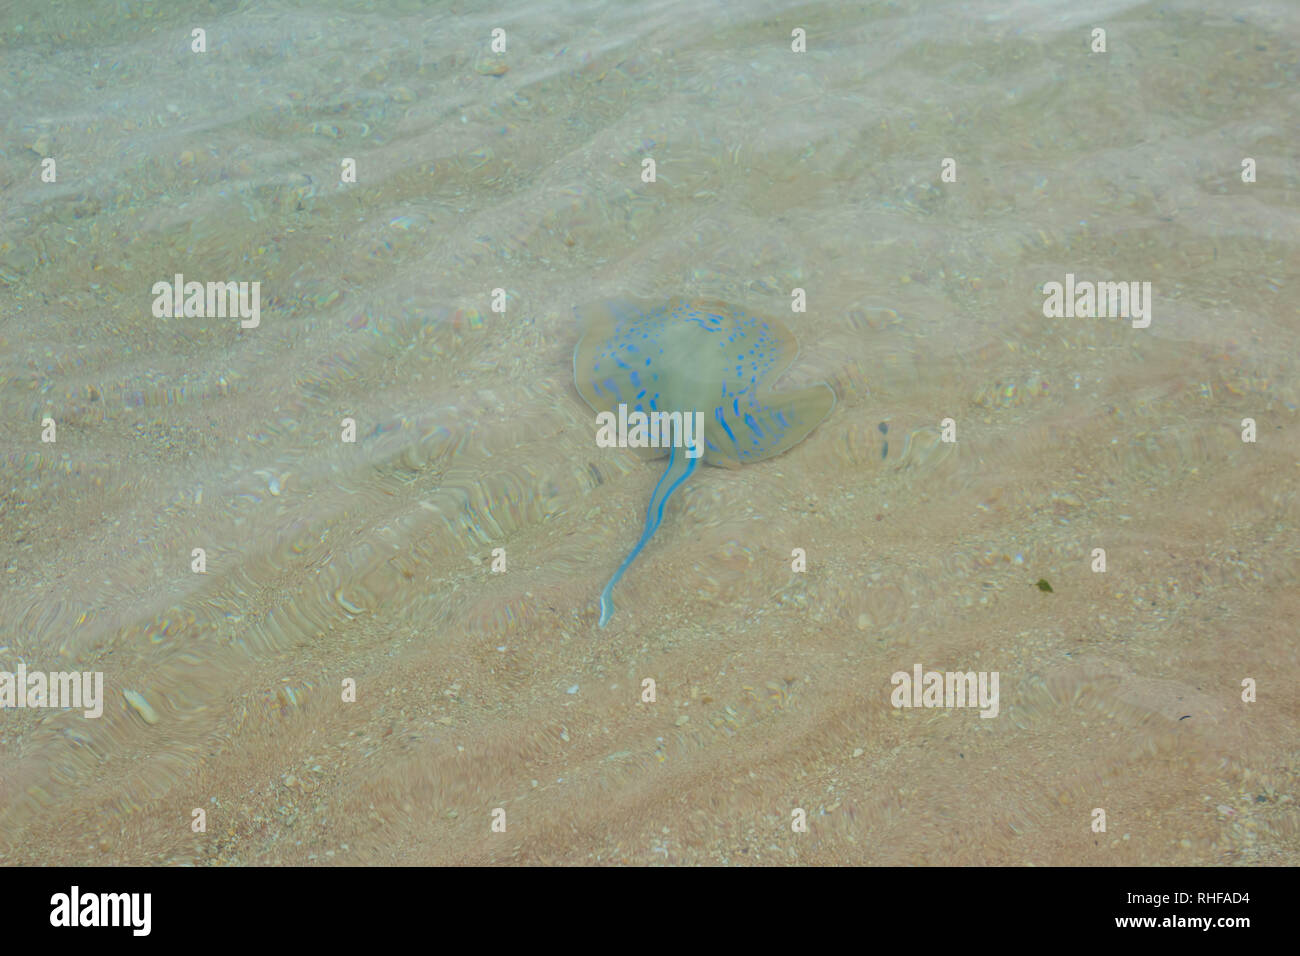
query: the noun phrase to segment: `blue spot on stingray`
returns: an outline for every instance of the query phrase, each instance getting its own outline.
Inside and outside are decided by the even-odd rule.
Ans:
[[[729,426],[725,420],[721,408],[715,408],[715,418],[721,426],[733,443],[735,443],[736,439]]]

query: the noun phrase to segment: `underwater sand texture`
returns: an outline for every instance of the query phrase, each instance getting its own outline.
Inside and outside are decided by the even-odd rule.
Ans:
[[[0,48],[20,97],[0,117],[0,667],[102,669],[108,698],[103,718],[31,709],[0,712],[0,864],[1298,864],[1297,423],[1300,170],[1294,135],[1297,7],[1277,1],[1222,15],[1189,4],[1109,4],[1110,54],[1087,54],[1091,15],[1069,2],[977,6],[943,2],[603,5],[589,15],[543,1],[514,9],[507,55],[485,52],[496,11],[416,12],[394,2],[362,16],[272,4],[207,19],[222,51],[195,64],[185,49],[197,6],[161,5],[146,18],[19,0]],[[789,381],[830,383],[838,406],[790,453],[738,469],[698,468],[618,591],[618,616],[599,630],[596,595],[638,534],[661,463],[595,447],[591,411],[573,388],[574,304],[618,297],[720,299],[783,321],[801,344]],[[1041,285],[1067,275],[1154,283],[1153,324],[1043,317]],[[150,287],[175,275],[262,281],[261,324],[151,316]],[[1001,672],[1001,712],[893,709],[889,675],[914,666]],[[339,157],[358,159],[358,183],[338,185]],[[42,155],[59,158],[59,183],[39,183]],[[808,29],[809,53],[790,54],[793,21]],[[57,445],[39,443],[42,417],[58,420]],[[809,833],[790,833],[792,808],[808,810]],[[344,416],[359,423],[355,445],[337,440]],[[207,574],[190,573],[193,547],[207,548]],[[1240,182],[1245,156],[1259,160],[1259,182]],[[207,833],[190,832],[192,808],[208,809]],[[1090,571],[1092,548],[1107,548],[1108,572]],[[1258,703],[1240,701],[1242,679],[1259,681]],[[791,313],[791,289],[807,290],[808,312]],[[1089,832],[1096,806],[1107,808],[1108,832]],[[943,418],[957,422],[957,444],[939,442]],[[656,679],[658,703],[639,702],[644,678]],[[506,314],[489,311],[492,289],[506,289]],[[658,182],[640,182],[645,157],[657,160]],[[938,181],[950,155],[959,181]]]

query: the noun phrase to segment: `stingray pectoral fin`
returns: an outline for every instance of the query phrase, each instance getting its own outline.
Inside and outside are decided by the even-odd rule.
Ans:
[[[595,411],[614,410],[620,402],[633,406],[638,389],[631,379],[631,372],[638,370],[628,361],[619,361],[628,357],[622,348],[635,340],[630,331],[640,323],[652,322],[665,309],[635,299],[622,298],[592,301],[575,307],[575,317],[580,330],[580,337],[574,351],[574,379],[577,390]]]
[[[682,450],[674,447],[667,468],[656,485],[647,509],[646,523],[641,537],[603,589],[600,600],[601,610],[599,626],[605,627],[614,612],[612,597],[614,587],[660,526],[668,500],[694,471],[699,459],[687,457]]]
[[[770,392],[754,400],[741,399],[716,407],[713,414],[705,416],[705,436],[709,443],[707,454],[710,462],[727,466],[756,462],[782,454],[802,440],[831,413],[836,401],[834,390],[827,384],[817,384],[803,389]]]

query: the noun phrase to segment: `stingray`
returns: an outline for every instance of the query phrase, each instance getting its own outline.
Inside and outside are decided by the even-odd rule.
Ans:
[[[596,413],[639,412],[685,413],[672,421],[669,447],[633,449],[643,458],[669,456],[668,464],[652,492],[641,537],[600,593],[600,627],[607,625],[614,611],[613,588],[659,528],[670,496],[690,477],[701,459],[709,464],[731,468],[781,455],[808,435],[833,409],[836,395],[828,384],[817,384],[799,390],[775,391],[772,386],[798,355],[798,344],[792,332],[772,319],[758,317],[719,301],[686,301],[674,298],[665,304],[651,305],[627,299],[604,301],[576,310],[582,332],[574,354],[574,379],[577,390]],[[703,413],[703,439],[698,439],[681,423],[693,413]],[[688,440],[697,440],[694,448],[683,447]]]

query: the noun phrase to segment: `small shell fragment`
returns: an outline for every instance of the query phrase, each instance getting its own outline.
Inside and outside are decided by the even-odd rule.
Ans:
[[[158,723],[159,717],[142,694],[129,690],[124,690],[123,695],[128,704],[142,717],[146,723],[152,725]]]
[[[360,614],[364,612],[364,608],[357,606],[347,599],[343,594],[342,589],[338,589],[334,595],[336,600],[345,610],[353,614]]]

